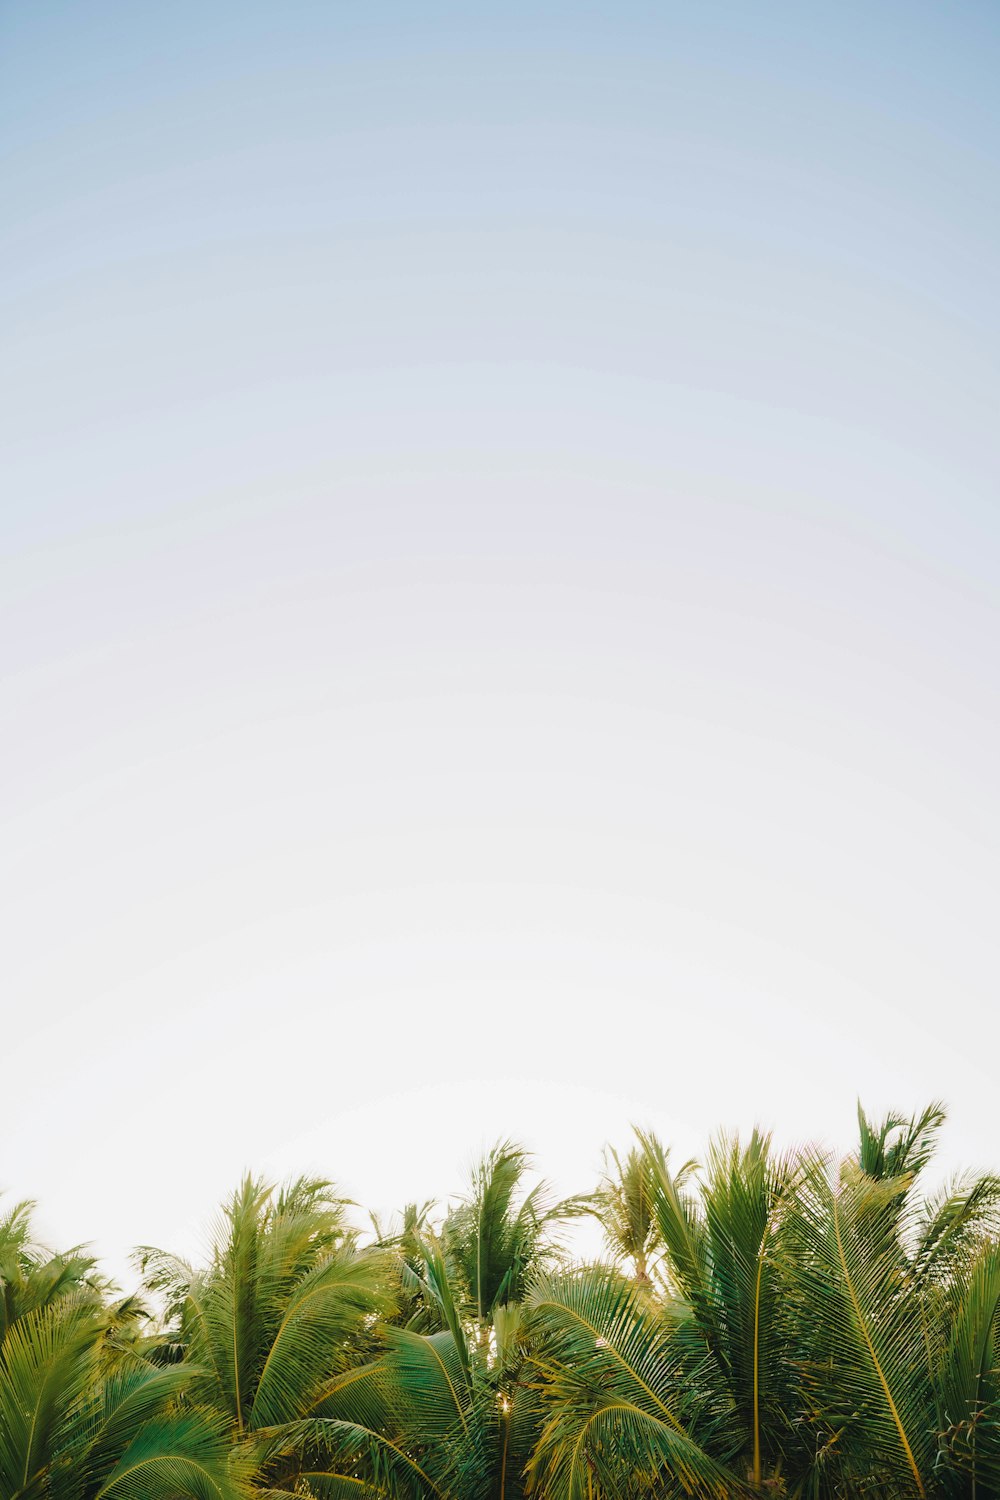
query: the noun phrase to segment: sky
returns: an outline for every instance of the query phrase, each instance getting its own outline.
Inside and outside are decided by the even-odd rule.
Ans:
[[[683,1160],[721,1126],[851,1147],[857,1098],[873,1112],[948,1103],[940,1169],[1000,1165],[996,1087],[1000,837],[1000,518],[996,424],[1000,338],[1000,12],[992,2],[921,3],[400,4],[7,0],[0,7],[0,509],[0,860],[3,1016],[0,1189],[40,1200],[39,1227],[55,1245],[89,1241],[126,1282],[129,1246],[147,1242],[198,1254],[215,1207],[248,1168],[273,1178],[315,1170],[375,1209],[455,1192],[478,1150],[503,1134],[525,1142],[560,1191],[590,1188],[606,1141],[627,1146],[632,1124],[655,1128]]]

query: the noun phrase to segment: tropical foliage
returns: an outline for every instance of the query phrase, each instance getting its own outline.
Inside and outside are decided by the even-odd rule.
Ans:
[[[860,1119],[857,1149],[842,1161],[814,1149],[783,1155],[764,1134],[716,1139],[702,1164],[679,1163],[648,1133],[621,1154],[611,1151],[592,1195],[558,1203],[533,1177],[525,1151],[504,1141],[476,1165],[466,1192],[445,1207],[409,1205],[396,1222],[358,1232],[356,1211],[323,1182],[304,1178],[280,1189],[248,1177],[222,1210],[206,1265],[192,1266],[158,1249],[137,1251],[142,1294],[122,1299],[82,1249],[55,1256],[34,1242],[29,1204],[0,1216],[0,1500],[604,1500],[786,1496],[812,1500],[987,1500],[1000,1492],[1000,1179],[965,1177],[929,1195],[922,1186],[944,1115],[935,1105],[912,1118]],[[573,1220],[597,1216],[607,1252],[597,1263],[572,1260]]]

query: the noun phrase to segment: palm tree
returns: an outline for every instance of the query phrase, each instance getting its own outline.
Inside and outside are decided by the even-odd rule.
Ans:
[[[594,1266],[560,1277],[540,1279],[526,1308],[529,1362],[539,1394],[540,1420],[529,1466],[530,1489],[549,1500],[634,1500],[644,1496],[682,1494],[724,1500],[747,1492],[730,1463],[738,1444],[727,1411],[715,1409],[700,1380],[702,1360],[688,1329],[686,1313],[677,1304],[658,1301],[612,1266]]]
[[[651,1283],[650,1270],[661,1244],[653,1208],[654,1174],[648,1152],[633,1147],[623,1159],[610,1146],[605,1153],[605,1169],[594,1197],[592,1210],[602,1226],[608,1248],[615,1261],[631,1264],[636,1283],[647,1285]]]
[[[322,1180],[300,1179],[281,1191],[249,1176],[224,1207],[210,1263],[203,1272],[150,1247],[139,1253],[149,1291],[167,1298],[167,1323],[162,1342],[165,1357],[182,1357],[199,1371],[194,1387],[199,1399],[211,1405],[225,1423],[239,1464],[258,1488],[271,1495],[293,1492],[308,1456],[308,1421],[323,1414],[377,1352],[376,1320],[391,1310],[393,1279],[384,1253],[360,1251],[346,1220],[345,1205]]]
[[[671,1172],[667,1153],[653,1136],[640,1136],[642,1169],[650,1216],[662,1249],[667,1298],[655,1304],[607,1268],[585,1272],[567,1285],[543,1285],[532,1301],[532,1327],[539,1341],[538,1361],[551,1417],[534,1466],[545,1492],[571,1500],[579,1493],[615,1495],[645,1494],[650,1485],[672,1484],[691,1494],[735,1494],[780,1473],[785,1454],[789,1374],[784,1357],[788,1334],[782,1291],[781,1250],[784,1209],[795,1179],[792,1163],[772,1155],[768,1138],[755,1132],[747,1146],[726,1138],[713,1147],[700,1197],[696,1195],[693,1163]]]
[[[0,1216],[0,1500],[481,1500],[729,1500],[765,1496],[809,1500],[994,1500],[1000,1493],[1000,1178],[959,1177],[928,1197],[921,1184],[945,1116],[937,1104],[915,1115],[872,1120],[859,1108],[857,1149],[841,1162],[817,1150],[783,1156],[763,1133],[716,1139],[703,1166],[674,1167],[657,1138],[643,1134],[624,1159],[611,1152],[596,1195],[559,1204],[529,1180],[524,1150],[502,1141],[475,1166],[468,1192],[439,1220],[432,1205],[408,1208],[398,1232],[375,1226],[375,1244],[363,1249],[329,1184],[304,1178],[279,1191],[248,1177],[223,1209],[209,1263],[200,1270],[155,1250],[140,1252],[148,1291],[161,1305],[157,1322],[137,1298],[121,1298],[82,1248],[58,1256],[36,1244],[26,1203]],[[614,1263],[571,1266],[559,1238],[564,1220],[583,1211],[601,1215]]]
[[[473,1169],[470,1192],[448,1216],[443,1230],[444,1253],[463,1291],[466,1308],[477,1328],[480,1341],[488,1345],[494,1316],[499,1308],[520,1302],[532,1277],[552,1259],[558,1247],[552,1230],[582,1209],[577,1200],[554,1203],[544,1182],[523,1192],[524,1179],[530,1167],[530,1157],[524,1149],[506,1140],[489,1150]]]
[[[185,1399],[196,1374],[192,1368],[160,1368],[142,1353],[139,1332],[142,1309],[133,1299],[107,1306],[108,1285],[93,1274],[93,1260],[79,1252],[54,1257],[35,1245],[30,1231],[30,1205],[20,1204],[0,1222],[0,1285],[3,1322],[0,1331],[0,1498],[9,1500],[235,1500],[236,1492],[230,1480],[226,1435],[216,1416]]]
[[[16,1204],[0,1217],[0,1341],[20,1317],[29,1312],[49,1306],[70,1292],[90,1292],[96,1299],[110,1290],[109,1285],[98,1273],[95,1259],[79,1247],[62,1254],[55,1254],[34,1241],[31,1225],[31,1216],[35,1205],[28,1200]]]
[[[997,1320],[1000,1285],[996,1244],[1000,1182],[991,1176],[959,1182],[928,1203],[916,1186],[944,1117],[938,1105],[909,1120],[895,1115],[874,1127],[859,1109],[860,1150],[837,1169],[819,1155],[810,1160],[789,1216],[791,1279],[800,1314],[798,1360],[804,1381],[809,1419],[801,1425],[814,1435],[808,1470],[812,1494],[836,1494],[874,1483],[891,1495],[976,1495],[977,1485],[988,1492],[997,1478]]]
[[[535,1432],[537,1395],[522,1379],[524,1353],[520,1304],[530,1280],[554,1265],[559,1251],[558,1225],[581,1208],[577,1202],[553,1203],[544,1185],[525,1187],[530,1160],[525,1150],[505,1140],[488,1152],[474,1168],[469,1190],[446,1217],[438,1233],[430,1227],[428,1211],[409,1210],[397,1241],[408,1316],[406,1325],[384,1329],[385,1353],[309,1428],[308,1439],[328,1470],[393,1500],[432,1495],[441,1500],[514,1500],[523,1493],[524,1475]]]
[[[651,1180],[650,1205],[662,1246],[663,1299],[605,1266],[541,1282],[528,1302],[526,1327],[545,1414],[530,1471],[545,1500],[625,1500],[648,1494],[736,1495],[746,1491],[820,1497],[980,1496],[1000,1492],[1000,1251],[997,1247],[999,1184],[994,1178],[964,1179],[927,1202],[917,1187],[944,1116],[937,1105],[919,1115],[873,1123],[859,1112],[860,1148],[840,1165],[817,1153],[780,1157],[757,1131],[746,1145],[725,1137],[711,1149],[705,1174],[673,1173],[658,1141],[640,1138]]]

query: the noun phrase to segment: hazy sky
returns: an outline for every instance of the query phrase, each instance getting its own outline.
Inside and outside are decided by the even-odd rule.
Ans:
[[[319,1169],[379,1207],[456,1188],[474,1151],[502,1131],[523,1138],[567,1191],[591,1185],[603,1143],[648,1123],[688,1155],[719,1123],[850,1143],[855,1099],[912,1109],[939,1095],[952,1107],[944,1160],[997,1166],[1000,593],[997,413],[1000,336],[1000,8],[984,3],[399,4],[5,0],[0,7],[0,325],[3,331],[2,767],[3,1066],[0,1186],[40,1198],[51,1239],[94,1240],[116,1269],[136,1240],[186,1248],[243,1169]]]

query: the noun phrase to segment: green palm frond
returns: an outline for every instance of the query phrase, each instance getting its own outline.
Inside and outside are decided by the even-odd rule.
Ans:
[[[23,1315],[5,1334],[0,1365],[0,1494],[12,1496],[43,1486],[54,1456],[67,1443],[70,1413],[84,1400],[90,1380],[92,1355],[100,1330],[99,1314],[90,1302],[66,1300]]]
[[[171,1337],[207,1372],[204,1396],[229,1413],[238,1433],[297,1419],[311,1409],[333,1375],[363,1359],[373,1320],[391,1308],[393,1274],[389,1255],[376,1251],[358,1251],[345,1223],[343,1200],[333,1197],[327,1183],[303,1178],[277,1193],[268,1185],[248,1177],[226,1207],[217,1230],[215,1255],[209,1269],[196,1275],[183,1263],[149,1250],[143,1254],[150,1289],[165,1295],[177,1321]]]
[[[15,1203],[0,1218],[0,1341],[18,1318],[51,1305],[66,1296],[86,1297],[96,1304],[112,1290],[110,1283],[98,1273],[95,1259],[80,1246],[60,1254],[54,1254],[36,1242],[33,1235],[31,1218],[35,1205],[31,1200]]]
[[[900,1494],[925,1495],[934,1455],[929,1420],[932,1404],[926,1333],[919,1301],[907,1294],[906,1267],[899,1247],[871,1234],[871,1223],[898,1200],[898,1179],[879,1182],[848,1162],[836,1182],[824,1160],[809,1164],[789,1215],[789,1232],[796,1252],[791,1263],[803,1329],[803,1377],[825,1433],[835,1434],[847,1473],[880,1475],[882,1483],[898,1486]]]
[[[706,1228],[697,1200],[691,1189],[697,1166],[691,1161],[684,1163],[676,1173],[670,1169],[668,1152],[653,1134],[636,1132],[649,1167],[651,1204],[659,1238],[664,1247],[668,1282],[672,1291],[691,1307],[706,1340],[710,1345],[716,1337],[711,1295],[709,1245]]]
[[[951,1283],[944,1306],[944,1336],[934,1372],[942,1452],[949,1466],[968,1481],[970,1495],[1000,1493],[1000,1245],[993,1237],[981,1246],[977,1256],[964,1264]]]
[[[560,1249],[559,1229],[565,1222],[586,1212],[590,1203],[582,1198],[555,1202],[546,1183],[539,1183],[525,1192],[524,1183],[532,1161],[526,1151],[508,1140],[496,1144],[473,1169],[470,1193],[448,1216],[441,1236],[445,1257],[466,1290],[470,1314],[475,1319],[483,1339],[488,1338],[488,1326],[498,1306],[520,1301],[534,1276],[555,1260]]]
[[[750,1472],[756,1485],[762,1484],[765,1463],[772,1472],[780,1470],[786,1450],[787,1406],[791,1394],[788,1355],[790,1327],[785,1302],[788,1250],[783,1232],[785,1212],[796,1185],[799,1167],[789,1158],[773,1156],[769,1137],[755,1130],[745,1147],[736,1137],[721,1137],[710,1149],[703,1198],[710,1270],[712,1328],[708,1344],[722,1356],[721,1372],[746,1434]]]
[[[553,1500],[608,1500],[652,1493],[670,1483],[686,1495],[737,1496],[745,1488],[726,1463],[726,1449],[733,1446],[726,1413],[713,1409],[711,1396],[704,1400],[684,1341],[678,1339],[675,1320],[657,1311],[643,1292],[610,1267],[596,1267],[572,1277],[539,1282],[527,1306],[527,1319],[531,1348],[530,1361],[543,1406],[543,1424],[530,1468],[533,1484]]]
[[[393,1407],[398,1423],[421,1443],[446,1438],[458,1429],[467,1429],[470,1400],[469,1372],[461,1350],[450,1331],[425,1336],[405,1330],[388,1330],[388,1353],[382,1364],[382,1384]]]
[[[648,1283],[651,1260],[660,1246],[661,1240],[653,1206],[653,1169],[648,1151],[634,1148],[623,1158],[609,1147],[606,1152],[604,1173],[592,1201],[590,1210],[601,1223],[608,1248],[614,1257],[631,1263],[637,1282]],[[657,1151],[662,1155],[662,1147],[656,1142]]]
[[[976,1177],[968,1175],[955,1179],[924,1203],[916,1219],[912,1256],[915,1276],[924,1280],[945,1276],[958,1269],[971,1256],[975,1258],[985,1240],[996,1240],[1000,1235],[1000,1177],[986,1174]]]
[[[321,1478],[330,1485],[337,1480],[344,1493],[352,1480],[360,1491],[376,1494],[388,1500],[446,1500],[445,1493],[420,1461],[384,1431],[366,1427],[363,1423],[315,1417],[283,1426],[268,1457],[273,1465],[284,1457],[295,1477],[308,1475],[310,1488]]]
[[[369,1483],[366,1479],[318,1470],[314,1471],[303,1469],[297,1474],[293,1488],[266,1487],[255,1490],[253,1500],[384,1500],[392,1493]]]
[[[316,1392],[333,1371],[355,1362],[357,1336],[363,1333],[374,1313],[389,1308],[386,1262],[377,1253],[338,1252],[308,1273],[287,1294],[280,1318],[257,1376],[246,1425],[252,1428],[294,1419],[314,1400]]]
[[[467,1332],[463,1322],[460,1304],[462,1288],[455,1285],[456,1278],[441,1240],[428,1229],[419,1237],[413,1236],[410,1261],[403,1265],[404,1286],[411,1288],[419,1297],[424,1314],[430,1313],[432,1326],[428,1330],[426,1316],[414,1321],[414,1332],[436,1331],[443,1328],[450,1333],[462,1364],[464,1376],[468,1380],[470,1372],[470,1356]]]
[[[489,1317],[495,1305],[516,1295],[521,1282],[531,1272],[538,1250],[541,1220],[529,1195],[520,1206],[516,1200],[530,1161],[526,1151],[508,1141],[494,1146],[473,1170],[471,1195],[448,1217],[444,1232],[445,1249],[464,1277],[473,1314],[482,1325]]]
[[[110,1323],[90,1299],[71,1297],[22,1317],[4,1338],[0,1363],[0,1494],[6,1497],[48,1496],[48,1500],[175,1500],[237,1500],[238,1486],[232,1481],[227,1426],[221,1415],[183,1407],[182,1397],[198,1373],[193,1368],[158,1368],[125,1347],[111,1364],[104,1355]]]
[[[938,1102],[932,1103],[919,1113],[909,1118],[893,1112],[880,1122],[869,1120],[859,1101],[857,1109],[859,1132],[858,1166],[865,1175],[880,1182],[907,1177],[913,1179],[926,1167],[933,1155],[938,1136],[946,1118],[945,1108]]]
[[[94,1500],[236,1500],[237,1492],[230,1469],[225,1421],[217,1414],[188,1409],[153,1415],[144,1420],[114,1466],[93,1493]]]

